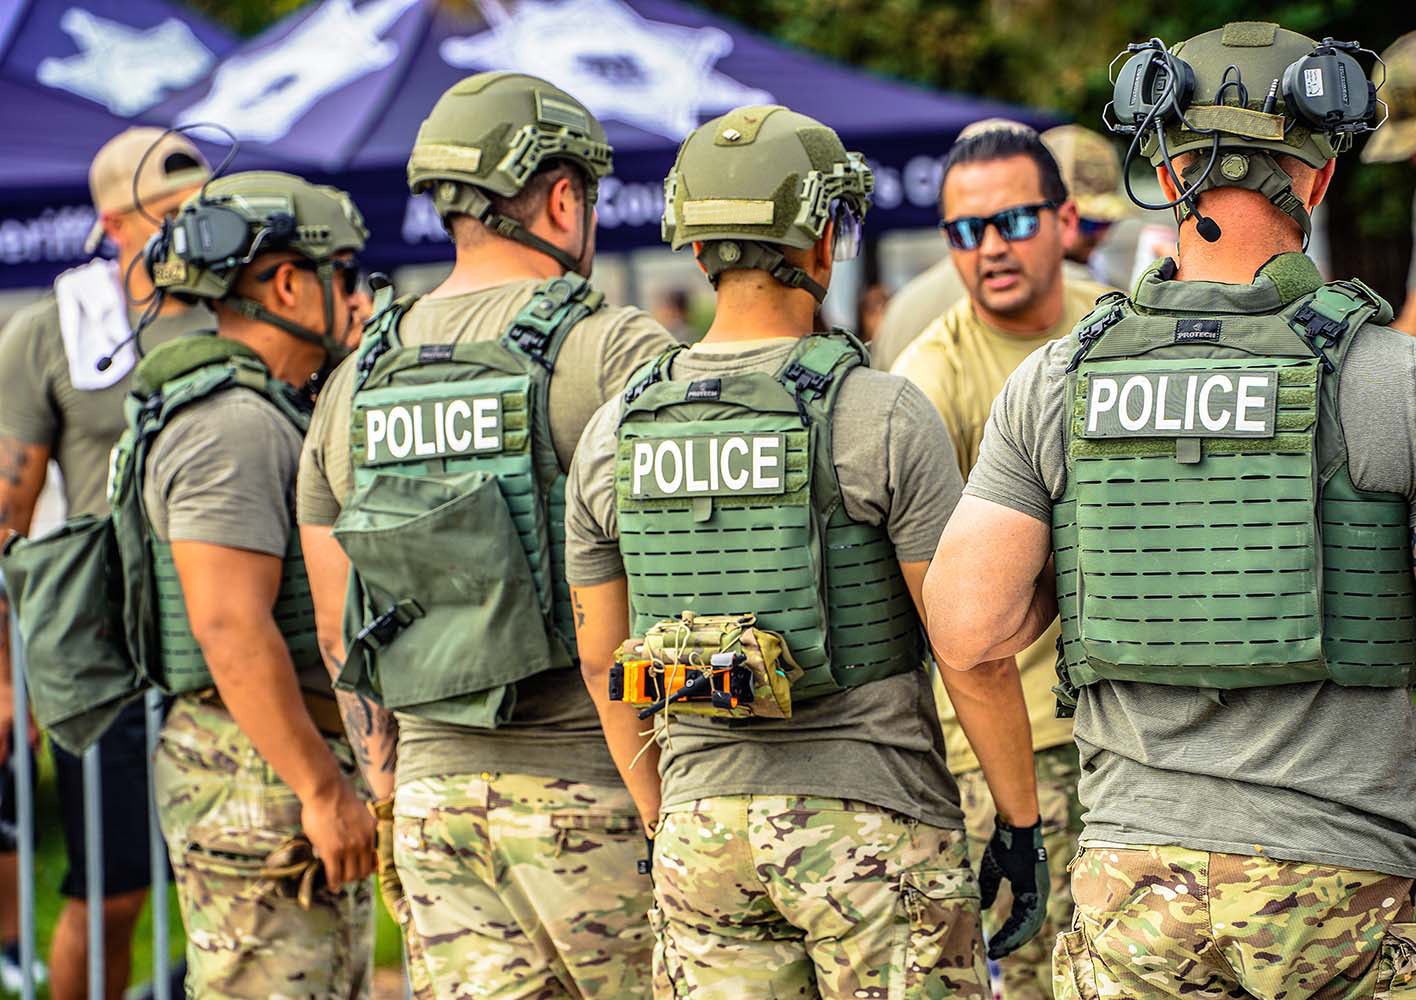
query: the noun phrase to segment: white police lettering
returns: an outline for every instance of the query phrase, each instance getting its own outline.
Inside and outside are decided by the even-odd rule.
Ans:
[[[638,498],[652,498],[781,493],[785,491],[785,436],[780,433],[745,433],[674,438],[633,439],[630,452],[631,496]]]
[[[1275,433],[1278,379],[1276,369],[1232,368],[1226,371],[1164,371],[1095,372],[1088,375],[1086,417],[1083,438],[1208,436],[1213,437],[1271,437]]]
[[[365,450],[364,465],[377,465],[406,460],[418,460],[499,451],[503,448],[501,399],[497,395],[418,400],[380,406],[371,406],[364,410]]]

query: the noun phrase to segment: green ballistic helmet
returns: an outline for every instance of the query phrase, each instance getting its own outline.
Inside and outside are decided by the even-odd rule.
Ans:
[[[1307,236],[1312,224],[1302,200],[1292,192],[1291,179],[1276,159],[1287,154],[1316,169],[1350,147],[1354,136],[1378,127],[1376,89],[1354,56],[1365,51],[1358,43],[1325,38],[1321,43],[1271,22],[1243,21],[1199,34],[1166,50],[1159,38],[1128,47],[1129,56],[1114,80],[1113,100],[1102,118],[1112,131],[1133,137],[1124,174],[1128,194],[1143,208],[1176,208],[1181,221],[1196,214],[1205,239],[1218,239],[1218,228],[1195,213],[1195,196],[1214,187],[1233,186],[1260,192],[1298,223]],[[1174,204],[1148,205],[1135,191],[1157,191],[1153,175],[1136,156],[1137,152],[1155,168],[1184,153],[1200,154],[1176,178],[1182,195]]]
[[[580,168],[586,180],[586,240],[599,180],[612,171],[612,150],[602,125],[586,107],[569,94],[537,76],[501,71],[476,74],[455,84],[441,96],[420,126],[407,167],[408,184],[414,194],[429,191],[445,226],[450,215],[465,213],[499,234],[547,253],[572,272],[581,264],[563,250],[527,232],[520,223],[494,210],[489,195],[513,198],[544,163],[566,159]]]
[[[861,154],[847,151],[835,131],[814,119],[781,106],[741,107],[698,127],[683,143],[666,181],[662,235],[675,251],[698,240],[704,242],[699,258],[714,285],[725,270],[748,268],[762,269],[787,286],[806,289],[820,301],[827,291],[800,269],[788,263],[779,248],[808,249],[823,237],[829,222],[835,222],[834,251],[837,260],[854,256],[859,250],[862,227],[875,181]]]
[[[323,346],[336,357],[342,350],[335,340],[333,280],[336,254],[363,250],[368,233],[361,215],[346,191],[314,184],[291,174],[269,171],[249,171],[216,178],[182,204],[178,214],[149,243],[146,254],[154,286],[185,301],[206,300],[219,301],[238,312]],[[260,303],[231,292],[240,274],[260,253],[290,250],[309,260],[324,289],[325,331],[311,330],[267,311]]]

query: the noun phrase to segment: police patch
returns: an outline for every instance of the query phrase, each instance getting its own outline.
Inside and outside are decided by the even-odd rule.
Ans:
[[[782,433],[741,433],[667,438],[633,439],[631,443],[630,494],[635,499],[703,496],[780,494],[786,492],[786,436]]]
[[[501,451],[503,447],[503,418],[500,394],[470,395],[402,401],[396,404],[370,407],[362,411],[365,433],[364,466],[374,466],[407,461],[449,457]]]
[[[1181,371],[1092,372],[1088,376],[1085,419],[1081,436],[1087,438],[1154,437],[1268,438],[1275,435],[1278,380],[1277,369],[1248,369]]]

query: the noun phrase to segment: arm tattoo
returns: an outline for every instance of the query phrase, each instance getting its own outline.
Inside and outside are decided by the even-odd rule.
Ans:
[[[21,484],[23,471],[29,459],[26,447],[22,442],[10,437],[0,437],[0,480],[13,487]]]
[[[576,616],[576,628],[583,628],[586,623],[586,616],[578,594],[572,594],[574,612]]]

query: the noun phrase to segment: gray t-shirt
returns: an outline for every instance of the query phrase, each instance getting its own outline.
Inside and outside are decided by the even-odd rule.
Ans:
[[[945,748],[928,674],[923,668],[795,706],[792,720],[729,728],[712,720],[680,718],[659,726],[663,804],[682,804],[703,797],[742,794],[813,795],[863,800],[940,827],[962,827],[957,789],[947,767]],[[832,417],[833,457],[846,511],[856,521],[885,526],[901,563],[929,560],[963,485],[947,430],[924,394],[904,379],[860,367],[845,376]],[[603,405],[588,425],[571,468],[567,492],[567,577],[573,586],[591,586],[624,576],[615,510],[614,470],[621,399]],[[747,343],[697,345],[675,358],[673,378],[694,379],[739,372],[776,372],[796,344],[794,340],[780,339]]]
[[[1349,688],[1326,682],[1222,692],[1222,705],[1211,692],[1130,682],[1102,682],[1082,688],[1073,727],[1084,767],[1078,790],[1087,810],[1084,843],[1169,844],[1240,854],[1257,854],[1416,877],[1416,723],[1410,690]],[[980,456],[964,491],[1050,523],[1052,506],[1064,491],[1063,415],[1066,367],[1078,344],[1074,334],[1039,349],[1010,378],[992,408]],[[1356,335],[1341,372],[1339,418],[1348,449],[1350,474],[1359,489],[1406,496],[1416,525],[1416,338],[1369,324]]]

